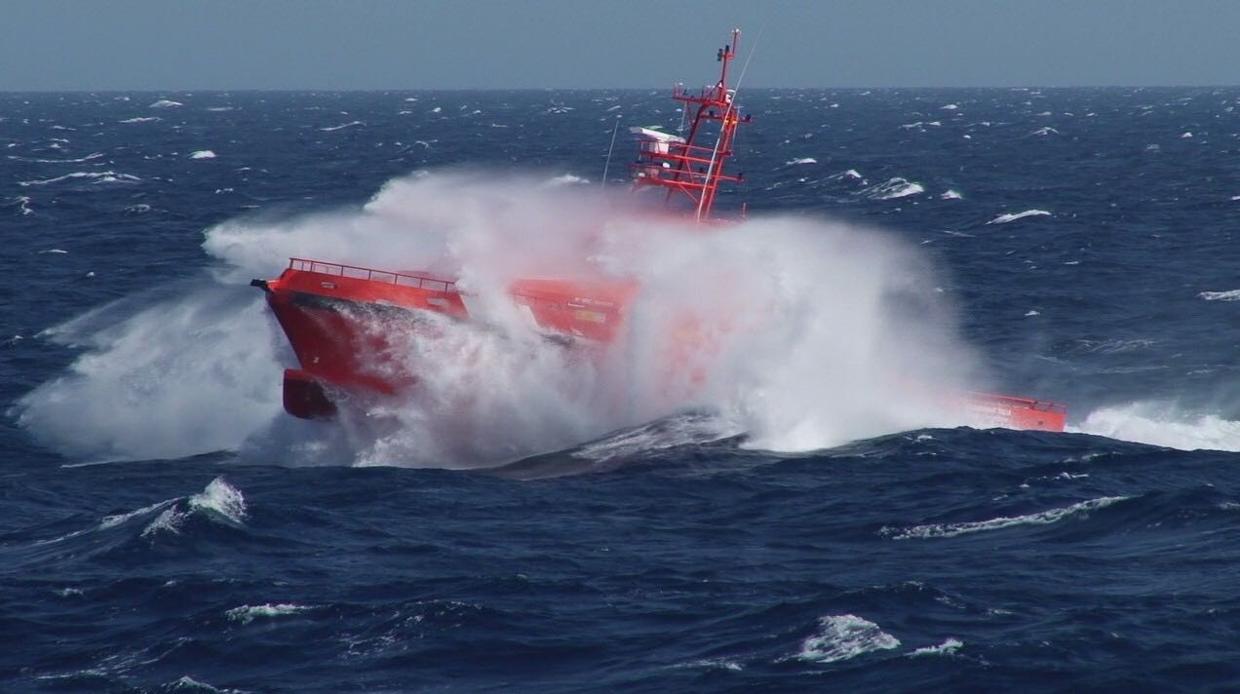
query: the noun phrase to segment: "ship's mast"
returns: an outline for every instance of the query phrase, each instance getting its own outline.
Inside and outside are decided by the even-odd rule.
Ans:
[[[720,78],[714,85],[703,88],[699,95],[690,94],[680,84],[674,88],[673,98],[681,103],[686,113],[695,108],[695,115],[687,134],[682,137],[644,128],[630,128],[639,138],[638,160],[633,165],[635,186],[659,186],[667,189],[666,199],[683,196],[692,202],[696,221],[704,221],[710,216],[721,182],[739,182],[742,177],[724,174],[725,162],[733,154],[732,147],[737,125],[751,121],[749,116],[741,117],[734,102],[735,90],[728,88],[728,65],[737,53],[740,30],[735,28],[731,35],[731,42],[718,50],[717,59],[721,64]],[[718,122],[719,132],[713,147],[697,144],[707,122]]]

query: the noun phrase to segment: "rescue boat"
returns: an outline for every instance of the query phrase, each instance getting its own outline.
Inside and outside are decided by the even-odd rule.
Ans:
[[[333,417],[342,399],[360,395],[368,398],[398,395],[417,387],[418,376],[392,355],[389,332],[368,328],[377,316],[407,322],[420,339],[435,339],[436,319],[471,321],[466,299],[453,278],[422,271],[363,267],[318,259],[293,257],[278,278],[250,282],[265,291],[268,304],[291,344],[299,366],[284,370],[283,407],[290,415],[308,419]],[[742,181],[742,175],[726,173],[737,128],[752,121],[737,108],[736,91],[728,86],[729,65],[736,55],[740,32],[734,30],[729,43],[716,52],[721,71],[717,83],[694,93],[677,86],[671,95],[692,118],[681,135],[648,128],[629,128],[637,141],[637,159],[630,164],[634,188],[660,190],[667,204],[707,228],[720,222],[712,216],[720,185]],[[600,278],[596,281],[532,278],[513,281],[507,295],[544,335],[562,337],[569,348],[590,350],[620,341],[626,328],[626,311],[639,289],[633,281]],[[972,424],[1018,429],[1063,431],[1067,409],[1058,403],[1028,398],[981,393],[970,393],[944,398],[968,413]],[[672,350],[683,352],[701,348],[692,335]]]

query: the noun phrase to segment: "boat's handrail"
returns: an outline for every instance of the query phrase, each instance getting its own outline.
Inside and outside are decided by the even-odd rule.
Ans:
[[[986,393],[972,393],[973,398],[978,401],[986,401],[1024,407],[1034,410],[1061,413],[1066,413],[1067,409],[1066,405],[1052,401],[1005,395]]]
[[[456,291],[454,281],[445,280],[426,275],[407,272],[395,272],[331,262],[292,257],[289,262],[290,269],[404,286],[448,292]]]

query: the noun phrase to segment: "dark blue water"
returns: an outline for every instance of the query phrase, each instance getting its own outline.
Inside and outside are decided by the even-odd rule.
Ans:
[[[574,447],[475,470],[408,468],[400,457],[354,459],[345,445],[309,459],[296,426],[269,409],[279,398],[278,370],[229,369],[275,338],[238,328],[232,317],[263,312],[255,293],[202,247],[206,231],[236,218],[274,224],[310,212],[359,208],[387,182],[418,170],[468,164],[599,178],[615,114],[627,124],[676,123],[670,103],[657,92],[0,94],[0,398],[8,412],[0,423],[0,690],[13,691],[661,690],[1228,690],[1240,687],[1240,394],[1237,362],[1240,202],[1239,89],[752,91],[743,100],[756,119],[739,140],[736,164],[750,182],[719,204],[844,219],[919,248],[958,305],[962,333],[1007,389],[1068,402],[1072,434],[957,428],[894,433],[821,451],[768,453],[737,436],[691,436],[703,414],[675,415]],[[274,419],[241,438],[251,408]],[[169,352],[167,335],[189,336]]]

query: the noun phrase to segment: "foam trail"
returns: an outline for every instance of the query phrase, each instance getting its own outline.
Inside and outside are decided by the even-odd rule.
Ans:
[[[751,446],[788,451],[815,449],[900,430],[963,423],[943,396],[975,387],[972,352],[956,338],[952,309],[933,288],[941,284],[921,256],[884,235],[834,222],[801,218],[753,218],[703,233],[686,222],[636,207],[631,196],[608,198],[596,189],[552,184],[546,178],[441,172],[394,179],[362,208],[286,219],[244,218],[208,229],[204,249],[223,264],[215,279],[164,292],[165,300],[73,332],[91,348],[65,376],[39,388],[20,403],[22,423],[63,451],[109,457],[175,457],[219,448],[306,464],[490,465],[576,444],[688,409],[717,412],[721,431],[746,431]],[[280,415],[279,370],[295,362],[248,279],[276,275],[293,255],[379,268],[426,270],[457,277],[473,320],[458,322],[429,316],[438,338],[426,340],[406,321],[359,315],[357,319],[388,336],[395,361],[416,366],[419,386],[402,398],[351,403],[336,423],[304,422]],[[518,277],[600,277],[631,281],[639,288],[626,316],[626,338],[589,353],[546,338],[510,301],[507,288]]]
[[[1126,404],[1099,408],[1091,412],[1078,426],[1068,428],[1070,432],[1090,434],[1121,440],[1189,451],[1196,450],[1212,450],[1240,452],[1240,421],[1230,420],[1215,414],[1186,411],[1169,402],[1141,401]]]

